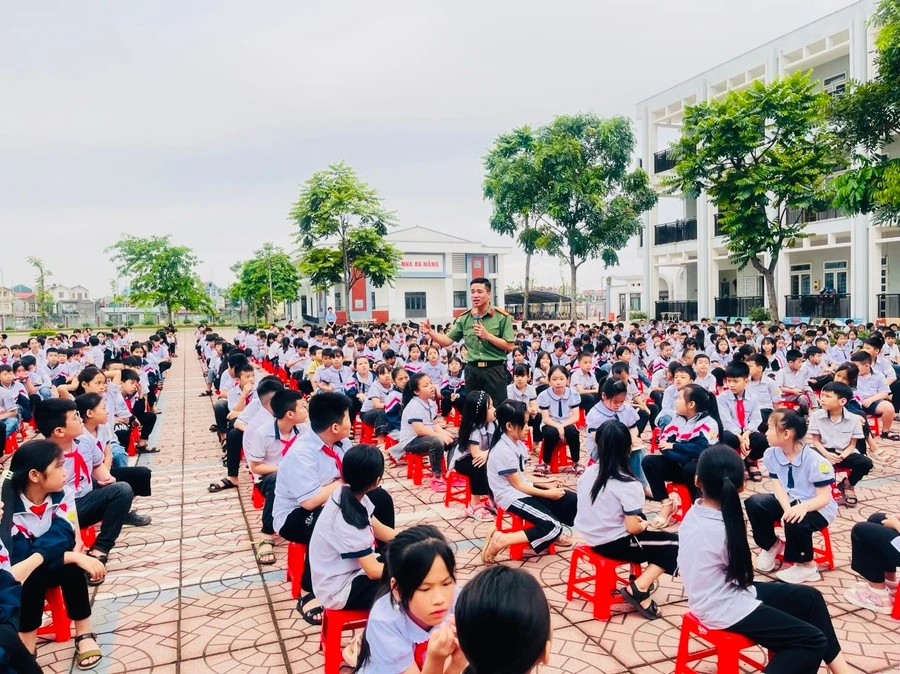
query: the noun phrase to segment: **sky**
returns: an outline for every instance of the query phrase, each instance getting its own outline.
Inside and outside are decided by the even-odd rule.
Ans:
[[[488,229],[490,205],[482,199],[483,157],[497,135],[524,124],[544,125],[556,115],[588,111],[601,115],[634,115],[636,102],[848,4],[852,0],[616,0],[495,0],[361,2],[275,1],[260,3],[203,0],[132,3],[47,1],[39,3],[5,3],[0,31],[0,221],[6,255],[0,256],[0,283],[33,285],[34,273],[24,260],[29,255],[41,256],[52,273],[51,282],[88,287],[94,297],[105,295],[117,273],[104,249],[123,235],[171,235],[175,243],[192,247],[200,259],[199,276],[223,286],[231,282],[230,266],[267,240],[293,250],[288,213],[307,177],[333,162],[345,160],[377,191],[403,228],[419,225],[480,241],[503,242]],[[578,276],[580,288],[600,288],[604,276],[640,272],[635,242],[622,252],[620,269],[605,270],[600,262],[585,265]],[[532,264],[536,284],[557,285],[569,275],[548,257]],[[507,285],[524,280],[524,256],[517,253],[507,258]]]

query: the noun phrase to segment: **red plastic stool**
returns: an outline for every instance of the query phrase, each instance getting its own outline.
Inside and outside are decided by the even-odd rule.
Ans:
[[[385,435],[384,441],[385,445],[385,449],[386,451],[398,444],[398,440],[395,439],[389,435]]]
[[[573,466],[573,462],[569,456],[567,443],[563,440],[560,440],[555,447],[551,456],[550,471],[553,475],[559,473],[563,468]]]
[[[580,430],[586,427],[586,417],[585,412],[583,408],[579,408],[579,418],[576,423],[576,427]]]
[[[24,442],[27,436],[26,431],[27,426],[24,420],[20,420],[19,426],[16,432],[18,436],[19,442]]]
[[[137,452],[136,447],[137,443],[140,438],[140,429],[136,427],[132,427],[130,432],[129,439],[129,443],[127,449],[127,455],[131,457],[136,456]]]
[[[460,503],[465,507],[469,506],[471,499],[471,488],[469,478],[454,471],[450,471],[446,476],[446,490],[444,503],[445,507],[449,507],[451,502]]]
[[[341,643],[341,633],[346,630],[363,628],[366,624],[369,614],[369,610],[352,610],[350,611],[325,609],[323,617],[320,641],[320,646],[324,653],[324,674],[338,674],[343,661]]]
[[[412,480],[414,485],[418,486],[422,485],[423,477],[427,472],[424,467],[424,454],[415,454],[407,452],[405,456],[407,463],[407,471],[406,478]]]
[[[528,449],[530,454],[534,452],[534,447],[533,434],[531,429],[529,429],[526,436],[524,443]]]
[[[6,437],[5,448],[5,454],[9,455],[10,454],[14,453],[14,451],[18,449],[19,445],[16,433],[15,432]]]
[[[93,547],[96,541],[97,536],[95,527],[91,525],[80,530],[82,541],[85,547],[89,549]]]
[[[37,633],[40,636],[44,636],[51,635],[56,642],[67,642],[71,637],[71,622],[66,609],[60,587],[53,587],[48,589],[45,595],[45,604],[44,611],[50,613],[51,620],[48,624],[38,628]]]
[[[892,613],[891,612],[891,617],[896,620],[900,620],[900,592],[898,592],[896,597],[895,602]]]
[[[867,415],[867,420],[869,424],[870,431],[876,438],[880,437],[880,421],[878,416]]]
[[[795,410],[799,408],[799,401],[775,401],[775,405],[779,407],[783,407],[783,408]]]
[[[611,615],[611,605],[625,601],[616,591],[619,583],[627,585],[630,580],[617,575],[617,567],[629,564],[632,576],[636,578],[641,574],[641,564],[616,561],[601,556],[586,545],[578,545],[573,549],[567,588],[567,601],[571,601],[575,594],[593,604],[594,619],[608,621]],[[579,561],[593,566],[593,572],[588,575],[578,575]],[[593,582],[593,593],[589,588]],[[586,588],[578,587],[586,584]]]
[[[758,671],[764,671],[766,665],[745,655],[741,652],[756,645],[744,636],[722,630],[708,630],[692,613],[688,612],[683,617],[681,633],[675,665],[675,674],[696,674],[698,670],[692,668],[688,664],[713,656],[717,657],[716,674],[739,674],[741,662],[748,664]],[[695,636],[710,644],[710,648],[691,653],[689,647],[691,636]]]
[[[366,444],[373,444],[375,440],[375,428],[372,426],[361,421],[357,422],[359,429],[356,434],[357,440],[359,443]]]
[[[265,499],[264,495],[258,488],[256,483],[254,483],[252,489],[252,504],[255,509],[262,509],[264,505]]]
[[[451,410],[447,416],[446,420],[448,424],[458,428],[461,422],[461,416],[459,412],[456,408],[451,408]]]
[[[823,548],[818,548],[813,544],[813,561],[820,565],[825,564],[832,571],[835,567],[834,556],[828,526],[818,531],[823,537]],[[774,523],[775,528],[782,527],[780,519]],[[778,560],[783,561],[783,553],[780,553],[777,557]]]
[[[692,504],[690,493],[686,485],[675,483],[666,483],[666,491],[670,496],[677,495],[679,503],[673,512],[673,516],[677,522],[681,522],[684,518]]]
[[[291,594],[294,599],[299,598],[301,587],[300,587],[305,563],[305,559],[307,551],[307,546],[296,542],[289,542],[287,560],[287,569],[286,580],[291,583]]]
[[[526,530],[533,527],[531,523],[512,513],[508,513],[498,506],[495,521],[496,530],[502,533],[512,533]],[[509,546],[510,556],[511,560],[521,561],[524,556],[524,550],[530,546],[526,543],[520,543]],[[510,527],[504,527],[504,516],[508,515],[510,519]],[[551,544],[547,551],[550,555],[556,553],[555,545]]]
[[[660,428],[653,428],[651,435],[651,440],[649,449],[650,453],[660,453],[659,441],[661,433]]]

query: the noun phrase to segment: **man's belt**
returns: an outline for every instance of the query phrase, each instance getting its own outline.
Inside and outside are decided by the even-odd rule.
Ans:
[[[501,360],[496,360],[494,361],[473,361],[471,364],[478,368],[487,368],[501,366],[505,364],[505,361]]]

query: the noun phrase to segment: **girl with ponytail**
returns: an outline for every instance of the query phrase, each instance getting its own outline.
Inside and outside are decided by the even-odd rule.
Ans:
[[[842,654],[823,597],[816,589],[802,585],[754,581],[754,573],[739,493],[744,489],[744,467],[740,455],[727,445],[717,444],[701,453],[696,472],[696,484],[702,496],[687,513],[679,529],[678,565],[691,611],[706,628],[742,634],[772,654],[765,671],[769,674],[816,674],[823,659],[833,674],[845,674],[851,671]]]

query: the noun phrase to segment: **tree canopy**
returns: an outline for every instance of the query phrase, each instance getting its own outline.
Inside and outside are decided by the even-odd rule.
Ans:
[[[801,209],[817,211],[830,206],[827,179],[842,161],[835,139],[828,127],[828,95],[815,89],[807,74],[796,73],[767,84],[755,82],[745,89],[730,92],[724,97],[686,108],[682,135],[673,147],[676,163],[672,175],[665,180],[671,191],[695,198],[704,190],[719,210],[719,225],[725,236],[730,259],[742,269],[751,264],[765,279],[773,319],[778,319],[778,307],[773,274],[781,251],[803,237],[806,224]]]
[[[229,289],[228,296],[231,301],[244,300],[254,310],[257,317],[265,315],[270,318],[276,303],[295,300],[299,290],[299,276],[297,267],[285,251],[267,241],[261,248],[255,251],[252,259],[237,264],[234,269],[237,279]]]
[[[43,328],[47,327],[48,319],[52,309],[52,296],[47,286],[47,279],[52,275],[41,258],[34,256],[28,256],[26,260],[30,266],[34,267],[36,273],[35,280],[35,305],[38,315],[38,328]]]
[[[326,289],[339,283],[343,284],[344,309],[350,310],[349,298],[352,286],[366,278],[375,288],[389,285],[398,274],[402,255],[398,249],[384,240],[390,228],[396,225],[394,213],[384,209],[376,191],[360,180],[354,169],[340,161],[312,175],[303,186],[301,193],[289,215],[298,228],[294,238],[300,248],[300,272],[318,289]]]

